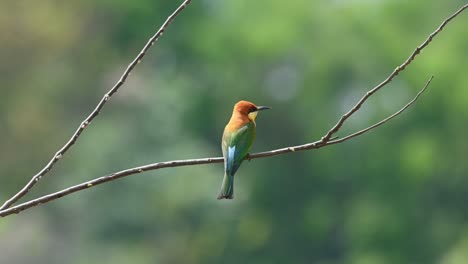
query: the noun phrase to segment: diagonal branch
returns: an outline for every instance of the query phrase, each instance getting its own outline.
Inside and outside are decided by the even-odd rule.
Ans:
[[[444,20],[440,26],[432,33],[428,37],[423,43],[418,46],[408,58],[408,59],[399,66],[383,81],[372,89],[367,92],[357,103],[357,104],[341,117],[337,123],[333,126],[321,140],[324,142],[328,142],[331,138],[343,125],[347,119],[357,111],[359,110],[362,105],[366,102],[368,98],[387,84],[396,76],[408,66],[415,58],[432,40],[438,33],[440,33],[447,24],[467,8],[468,8],[468,4],[465,4],[453,14]]]
[[[3,204],[0,208],[1,211],[9,207],[29,192],[37,182],[39,182],[43,176],[47,174],[53,167],[75,143],[81,134],[89,125],[100,112],[104,106],[112,96],[125,82],[132,71],[143,58],[152,45],[156,42],[170,24],[175,18],[192,0],[185,0],[166,20],[159,29],[147,42],[141,51],[129,65],[115,85],[106,93],[88,117],[82,121],[80,125],[66,144],[60,149],[56,153],[44,168],[31,178],[31,180],[17,193]]]
[[[7,209],[0,212],[0,217],[5,217],[9,215],[18,213],[29,208],[61,198],[61,197],[111,181],[128,176],[139,174],[143,172],[165,168],[207,164],[224,162],[222,157],[215,157],[213,158],[209,158],[185,160],[177,160],[164,162],[160,162],[124,170],[105,176],[100,177],[93,180],[82,183],[48,195],[43,196]],[[252,159],[263,158],[283,154],[304,150],[316,149],[327,146],[343,142],[369,131],[383,124],[402,113],[414,103],[426,89],[434,77],[431,77],[413,99],[402,108],[390,116],[367,128],[340,139],[333,140],[323,143],[320,140],[312,143],[264,152],[249,155],[248,160]]]
[[[380,126],[390,120],[399,115],[412,105],[420,96],[426,89],[431,82],[434,77],[435,76],[431,76],[422,89],[418,92],[416,96],[402,108],[398,111],[386,118],[366,128],[354,133],[339,139],[333,140],[327,142],[327,145],[330,145],[340,143],[348,140],[354,137],[358,136],[367,132],[379,126]]]

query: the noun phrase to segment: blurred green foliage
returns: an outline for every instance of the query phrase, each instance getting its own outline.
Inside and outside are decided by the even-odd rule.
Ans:
[[[106,184],[0,220],[0,263],[290,263],[347,264],[424,263],[461,264],[468,260],[468,136],[468,39],[467,34],[468,14],[462,14],[445,29],[409,68],[368,102],[338,135],[355,131],[385,117],[406,103],[433,73],[435,78],[427,93],[407,112],[384,126],[351,141],[323,149],[256,160],[244,164],[236,177],[236,200],[216,201],[223,173],[221,164],[160,170]],[[199,0],[192,3],[171,26],[73,148],[28,197],[34,197],[118,170],[158,161],[215,156],[220,156],[220,137],[235,102],[241,99],[272,106],[273,110],[261,114],[258,120],[258,135],[253,151],[267,150],[316,140],[366,91],[382,80],[398,65],[449,15],[465,3],[461,0],[445,1],[356,0],[312,1],[303,0],[237,1]],[[0,73],[1,81],[0,114],[0,200],[7,199],[47,162],[117,79],[126,66],[180,1],[148,0],[57,1],[3,0],[0,4]]]

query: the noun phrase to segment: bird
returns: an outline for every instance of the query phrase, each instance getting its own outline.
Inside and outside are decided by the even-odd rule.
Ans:
[[[224,130],[221,146],[224,159],[224,176],[220,192],[217,199],[233,199],[234,189],[234,176],[243,161],[247,156],[256,136],[256,118],[259,111],[269,109],[271,107],[263,106],[257,106],[252,102],[241,100],[234,105],[232,115]]]

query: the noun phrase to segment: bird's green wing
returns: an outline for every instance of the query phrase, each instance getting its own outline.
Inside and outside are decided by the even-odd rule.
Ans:
[[[223,136],[223,154],[225,158],[225,168],[226,172],[230,175],[234,175],[237,170],[248,153],[250,149],[255,138],[255,124],[249,123],[235,131],[230,132],[226,132]]]

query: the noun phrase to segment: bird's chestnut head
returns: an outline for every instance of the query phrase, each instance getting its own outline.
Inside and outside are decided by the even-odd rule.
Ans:
[[[237,102],[234,107],[234,112],[236,112],[242,115],[248,116],[249,120],[255,121],[256,117],[257,117],[258,111],[269,109],[270,109],[270,107],[264,106],[257,106],[253,103],[252,103],[248,101],[242,100],[238,102]]]

